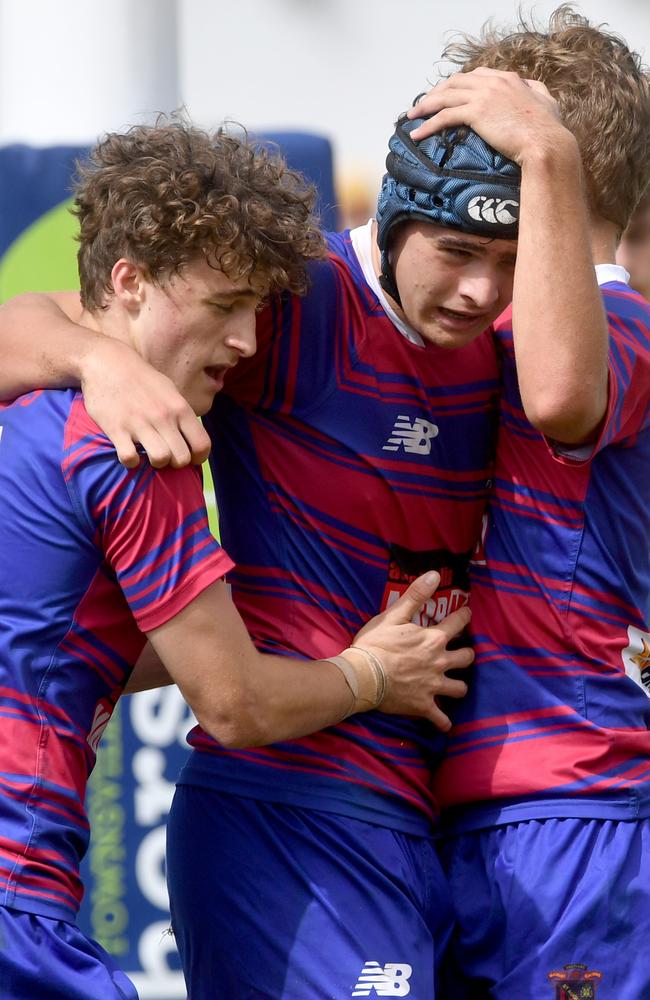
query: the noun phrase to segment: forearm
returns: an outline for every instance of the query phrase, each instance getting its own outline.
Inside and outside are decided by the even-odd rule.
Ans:
[[[208,711],[194,709],[201,725],[223,744],[232,747],[258,746],[298,738],[339,723],[349,712],[352,706],[351,692],[338,668],[328,661],[308,661],[285,657],[259,655],[250,665],[247,678],[239,677],[237,681],[237,691],[232,699],[222,696],[213,700]]]
[[[586,200],[578,150],[574,138],[567,133],[562,141],[534,151],[523,165],[518,248],[513,297],[513,329],[518,378],[524,409],[530,421],[547,436],[569,443],[585,440],[592,434],[605,413],[607,402],[607,373],[608,327],[593,265]]]
[[[7,302],[0,307],[0,355],[3,361],[0,371],[0,398],[10,399],[35,388],[57,388],[80,384],[85,358],[97,341],[98,334],[73,322],[82,315],[78,294],[71,292],[50,295],[25,294]]]
[[[149,642],[147,642],[129,677],[123,692],[125,694],[131,694],[173,684],[174,682],[160,659]]]
[[[341,672],[332,663],[307,661],[287,657],[262,655],[254,646],[243,622],[231,601],[225,583],[219,581],[208,588],[174,618],[149,633],[151,644],[175,681],[203,728],[215,739],[226,746],[258,745],[303,735],[340,721],[351,707],[351,692]]]
[[[417,578],[389,609],[369,621],[343,653],[343,663],[321,660],[308,661],[287,656],[263,655],[256,650],[222,580],[212,584],[174,617],[148,633],[151,643],[204,729],[218,741],[230,747],[262,745],[302,736],[336,724],[350,714],[378,707],[384,712],[426,718],[443,731],[450,729],[450,719],[436,706],[438,697],[463,697],[467,685],[446,673],[470,665],[474,656],[470,649],[447,650],[447,643],[461,634],[469,622],[469,609],[460,608],[434,627],[425,628],[412,624],[413,615],[428,601],[440,581],[436,572]]]

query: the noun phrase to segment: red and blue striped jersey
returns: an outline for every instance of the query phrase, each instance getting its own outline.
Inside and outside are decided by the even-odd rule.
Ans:
[[[650,589],[650,305],[620,281],[602,285],[610,335],[608,410],[596,446],[570,451],[551,446],[525,419],[518,390],[509,313],[498,324],[505,383],[497,452],[494,496],[490,504],[484,563],[472,569],[472,604],[477,663],[469,696],[459,706],[447,755],[436,776],[436,792],[460,829],[548,816],[578,816],[630,819],[650,813],[650,638],[647,619]]]
[[[260,650],[315,658],[337,654],[365,622],[399,596],[418,573],[436,567],[442,575],[440,593],[423,612],[423,622],[435,620],[468,600],[468,560],[479,534],[491,472],[498,380],[495,349],[489,333],[454,353],[412,342],[398,331],[367,281],[348,233],[329,237],[330,258],[313,266],[308,296],[277,299],[260,319],[257,356],[240,364],[207,418],[223,540],[237,567],[228,576],[234,599]],[[444,742],[429,723],[374,712],[358,716],[306,738],[252,750],[224,750],[197,729],[189,737],[195,749],[181,780],[254,797],[332,811],[410,830],[427,828],[435,809],[429,770]]]
[[[133,471],[119,465],[113,448],[86,413],[80,395],[72,391],[34,392],[0,408],[0,885],[0,904],[66,920],[73,919],[83,893],[78,870],[90,834],[83,799],[101,735],[145,641],[144,633],[169,620],[232,565],[210,534],[197,470],[153,470],[145,460]]]

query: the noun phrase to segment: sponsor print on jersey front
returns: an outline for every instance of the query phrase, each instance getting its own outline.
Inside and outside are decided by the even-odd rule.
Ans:
[[[442,549],[423,551],[410,550],[394,543],[390,548],[390,562],[381,607],[382,611],[391,606],[408,588],[411,583],[420,575],[431,570],[436,570],[440,576],[440,583],[435,593],[414,616],[413,622],[424,627],[434,625],[453,612],[469,602],[469,584],[468,573],[469,553],[459,555]]]

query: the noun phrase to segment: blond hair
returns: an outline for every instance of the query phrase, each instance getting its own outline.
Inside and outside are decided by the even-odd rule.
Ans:
[[[485,24],[479,37],[461,34],[447,45],[442,57],[460,66],[465,73],[480,66],[514,72],[523,77],[542,81],[558,103],[563,122],[577,139],[583,163],[591,209],[598,215],[614,223],[622,233],[650,178],[650,80],[638,54],[630,50],[624,40],[601,25],[593,25],[569,4],[563,4],[550,15],[548,25],[544,30],[532,20],[527,22],[521,13],[515,29],[496,27],[491,20]]]

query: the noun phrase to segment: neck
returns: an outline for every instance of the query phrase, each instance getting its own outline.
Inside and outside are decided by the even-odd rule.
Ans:
[[[108,308],[92,312],[85,309],[79,321],[83,325],[103,335],[120,341],[135,349],[129,325],[119,311],[109,304]]]
[[[618,231],[615,224],[601,218],[591,216],[590,225],[590,238],[592,254],[594,264],[602,264],[615,263],[618,240]]]

